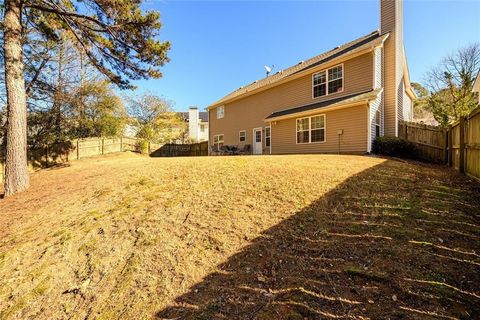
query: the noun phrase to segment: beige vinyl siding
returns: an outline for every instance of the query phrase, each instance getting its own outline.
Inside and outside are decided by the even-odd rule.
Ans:
[[[361,105],[359,106],[324,112],[320,112],[317,114],[325,114],[326,141],[321,143],[301,144],[296,143],[296,118],[294,118],[273,122],[271,127],[272,143],[272,154],[307,153],[347,153],[357,153],[359,154],[367,152],[367,141],[368,127],[367,122],[368,120],[367,105]],[[340,151],[339,148],[339,139],[338,130],[343,130],[343,134],[340,141]]]
[[[237,145],[242,146],[246,144],[252,145],[253,137],[253,128],[262,127],[263,146],[265,146],[265,135],[264,128],[267,124],[263,121],[272,112],[318,102],[372,89],[373,83],[373,53],[370,52],[365,54],[344,62],[344,88],[343,92],[332,94],[318,98],[313,99],[312,86],[312,76],[313,72],[305,76],[233,102],[225,104],[224,118],[220,119],[216,119],[216,109],[214,108],[209,111],[210,121],[210,137],[216,134],[224,134],[224,140],[226,145]],[[239,130],[246,130],[246,143],[239,143],[238,134]],[[264,147],[264,153],[268,153],[268,149]],[[272,144],[275,140],[272,132]]]
[[[370,144],[368,147],[368,153],[369,151],[370,153],[372,144],[376,137],[375,135],[376,131],[376,124],[375,120],[377,111],[380,111],[381,115],[380,120],[380,136],[384,135],[383,128],[383,114],[381,106],[382,99],[382,95],[381,94],[378,98],[370,103],[369,111],[370,131],[370,136],[369,138]]]
[[[384,84],[384,125],[385,135],[396,135],[396,105],[397,101],[396,82],[396,56],[395,52],[396,44],[395,26],[396,18],[396,9],[395,11],[396,1],[380,1],[381,11],[381,33],[391,33],[384,44],[383,50],[384,60],[384,76],[383,80]]]

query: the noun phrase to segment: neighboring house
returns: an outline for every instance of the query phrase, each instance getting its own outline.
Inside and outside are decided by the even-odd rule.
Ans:
[[[179,112],[181,117],[184,121],[188,122],[188,139],[192,142],[199,142],[208,140],[209,136],[208,112],[199,112],[197,107],[190,107],[188,112]]]
[[[402,9],[402,1],[380,0],[380,29],[360,38],[278,72],[273,75],[239,88],[208,107],[210,122],[210,140],[214,150],[223,145],[236,145],[240,147],[250,143],[254,154],[320,153],[363,153],[370,152],[372,143],[376,136],[388,135],[398,136],[398,120],[412,120],[412,100],[416,97],[411,89],[403,42]]]
[[[478,101],[479,105],[480,103],[480,70],[479,73],[478,73],[475,81],[473,86],[473,90],[472,91],[476,94]]]

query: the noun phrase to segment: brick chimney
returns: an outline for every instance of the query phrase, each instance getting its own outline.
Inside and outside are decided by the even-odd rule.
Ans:
[[[403,68],[404,62],[403,39],[403,0],[380,0],[380,33],[383,34],[389,33],[389,36],[385,42],[383,56],[383,65],[384,71],[383,75],[384,97],[384,129],[385,135],[392,136],[398,136],[398,121],[403,119],[403,99],[404,91]]]

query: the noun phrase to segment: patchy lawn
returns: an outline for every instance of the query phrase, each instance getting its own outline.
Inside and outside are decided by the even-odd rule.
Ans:
[[[325,155],[290,156],[180,158],[149,158],[131,154],[122,154],[78,161],[67,167],[41,171],[32,175],[32,188],[26,193],[0,201],[0,318],[73,319],[118,319],[122,318],[197,319],[479,319],[480,313],[480,185],[442,167],[369,157]]]

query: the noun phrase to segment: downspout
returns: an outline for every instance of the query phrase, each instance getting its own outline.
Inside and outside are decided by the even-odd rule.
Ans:
[[[366,106],[367,112],[367,149],[367,153],[371,153],[371,124],[370,105],[370,101],[369,101]]]

